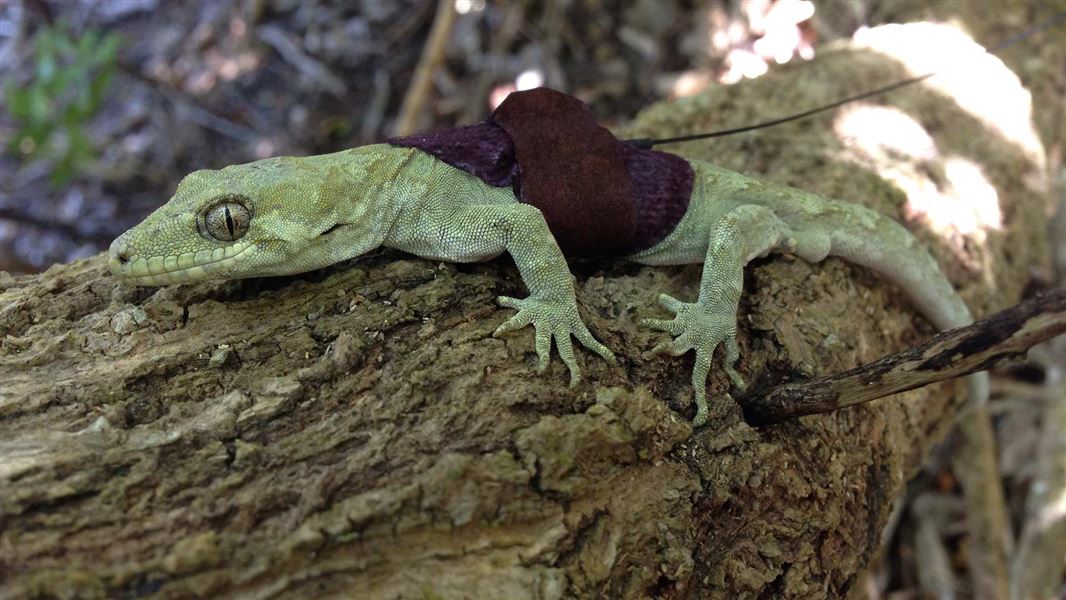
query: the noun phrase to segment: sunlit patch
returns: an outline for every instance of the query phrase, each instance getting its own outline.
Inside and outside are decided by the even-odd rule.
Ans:
[[[728,84],[735,83],[745,78],[756,78],[768,72],[768,65],[764,58],[752,51],[737,48],[730,51],[727,56],[727,63],[730,69],[720,77],[720,82]]]
[[[273,140],[266,138],[261,138],[254,143],[254,154],[257,159],[262,159],[270,157],[276,154],[277,148]]]
[[[523,91],[533,89],[544,85],[545,78],[543,72],[535,68],[524,70],[519,74],[512,83],[507,83],[495,86],[490,93],[489,102],[489,108],[493,111],[512,93],[516,91]]]
[[[485,0],[455,0],[455,10],[460,14],[476,13],[484,10],[486,6]]]
[[[956,233],[973,237],[980,241],[984,239],[984,232],[1002,228],[1002,215],[999,205],[998,193],[977,164],[961,157],[950,157],[943,162],[943,171],[946,182],[938,186],[926,176],[915,173],[905,174],[900,171],[889,177],[907,192],[907,203],[904,209],[906,218],[921,220],[938,233],[948,235]]]
[[[899,109],[892,107],[865,105],[856,105],[842,110],[833,126],[840,137],[857,146],[868,155],[877,156],[885,150],[917,159],[928,160],[936,157],[938,153],[934,140],[919,122]]]
[[[1050,529],[1066,519],[1066,489],[1052,490],[1058,495],[1055,499],[1047,503],[1038,520],[1038,525],[1043,532]]]
[[[519,91],[523,91],[537,88],[544,84],[544,75],[540,70],[534,69],[529,69],[519,74],[515,80],[515,88]]]
[[[765,57],[772,58],[777,64],[787,63],[794,55],[799,54],[804,58],[813,57],[813,49],[804,39],[803,34],[798,25],[814,16],[814,4],[807,0],[780,0],[774,4],[767,14],[763,25],[764,35],[754,42],[754,48],[757,53]]]
[[[1003,226],[998,194],[978,164],[958,156],[942,157],[933,139],[917,120],[896,108],[866,105],[859,105],[841,111],[834,124],[835,131],[846,144],[874,164],[880,176],[896,184],[907,196],[904,212],[907,220],[921,220],[937,233],[947,236],[960,234],[974,237],[980,241],[986,231],[999,229]]]
[[[745,1],[736,6],[744,18],[738,19],[733,11],[714,4],[702,12],[707,23],[700,29],[706,34],[702,42],[707,57],[724,57],[724,70],[710,69],[706,66],[669,77],[667,81],[657,82],[657,88],[668,91],[671,97],[676,98],[692,96],[704,90],[714,81],[727,84],[758,77],[768,72],[770,62],[785,63],[797,56],[807,60],[813,58],[815,53],[812,43],[815,38],[814,30],[809,23],[815,12],[815,4],[808,0]]]
[[[490,94],[489,101],[489,105],[490,111],[495,111],[504,100],[513,92],[517,91],[517,87],[511,83],[498,85],[493,88]]]
[[[983,122],[1029,154],[1033,160],[1043,161],[1043,153],[1031,119],[1031,98],[1017,77],[996,57],[988,53],[964,32],[953,25],[924,22],[902,25],[886,25],[857,31],[853,39],[857,45],[885,54],[901,62],[914,76],[936,71],[937,75],[923,83],[950,97],[964,110]]]
[[[958,228],[965,233],[985,229],[1001,229],[1003,225],[1003,217],[997,192],[978,164],[967,159],[959,157],[951,157],[944,162],[945,176],[950,186],[952,195],[972,214],[972,229]]]
[[[712,23],[711,46],[719,51],[731,46],[726,55],[728,70],[719,77],[721,83],[734,83],[745,78],[755,78],[767,72],[769,62],[784,64],[796,56],[810,60],[814,55],[814,50],[808,38],[809,30],[805,32],[801,25],[813,17],[815,10],[814,4],[807,0],[779,0],[771,4],[759,2],[749,2],[739,5],[750,25],[751,32],[759,36],[749,44],[743,43],[748,34],[734,21],[723,27],[718,23]]]
[[[231,55],[211,54],[207,56],[209,67],[218,74],[219,79],[226,81],[231,81],[258,68],[261,62],[259,56],[252,52],[248,51]]]
[[[670,95],[674,98],[681,98],[693,96],[701,92],[709,86],[713,81],[710,73],[703,71],[687,71],[679,76],[673,83],[670,88]]]

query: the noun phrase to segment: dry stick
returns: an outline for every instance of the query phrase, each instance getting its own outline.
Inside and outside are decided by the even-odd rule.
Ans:
[[[1036,471],[1030,486],[1025,505],[1025,521],[1011,568],[1011,598],[1022,600],[1028,598],[1054,598],[1057,591],[1062,589],[1063,577],[1063,562],[1066,555],[1066,513],[1062,506],[1063,495],[1066,491],[1066,381],[1063,377],[1062,363],[1049,369],[1057,371],[1049,379],[1047,391],[1048,401],[1037,443]],[[1061,357],[1066,358],[1066,343],[1059,343]]]
[[[741,398],[741,403],[747,422],[757,425],[776,423],[789,418],[828,412],[944,380],[988,369],[996,364],[1023,355],[1031,346],[1066,332],[1066,288],[1056,288],[967,326],[942,332],[923,344],[842,373],[805,382],[785,384]]]
[[[1052,598],[1059,594],[1063,584],[1063,562],[1066,555],[1066,510],[1062,500],[1066,490],[1066,338],[1060,338],[1046,343],[1047,363],[1041,425],[1037,440],[1036,462],[1025,503],[1025,516],[1017,549],[1010,568],[1010,598],[1020,600],[1031,598]],[[1052,242],[1052,254],[1058,284],[1066,286],[1066,193],[1059,193],[1061,200],[1055,216],[1049,224],[1049,238]],[[1058,192],[1066,192],[1066,180],[1059,180]]]
[[[995,434],[986,404],[970,407],[961,413],[956,423],[955,446],[951,459],[952,471],[962,487],[966,518],[967,544],[967,559],[974,600],[1005,600],[1009,593],[1009,557],[1012,553],[1013,537],[998,464]]]
[[[393,133],[396,137],[411,134],[418,128],[418,122],[430,90],[432,75],[443,60],[448,41],[457,15],[454,5],[454,0],[439,0],[435,17],[429,36],[418,64],[412,81],[403,102]]]
[[[742,402],[746,417],[752,423],[773,423],[792,417],[829,411],[986,369],[1000,362],[1023,354],[1032,346],[1066,331],[1066,288],[1058,288],[966,327],[943,332],[924,344],[841,374],[808,382],[781,386]],[[1008,572],[1012,538],[996,462],[994,433],[985,405],[969,409],[958,421],[958,446],[953,466],[964,491],[969,525],[971,576],[974,581],[974,596],[980,600],[997,600],[1008,597],[1009,581]]]

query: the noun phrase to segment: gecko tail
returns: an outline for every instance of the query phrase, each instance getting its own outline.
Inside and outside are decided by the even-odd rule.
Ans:
[[[897,286],[908,298],[911,304],[940,331],[970,325],[975,320],[968,307],[954,288],[934,258],[908,230],[895,220],[870,209],[855,205],[848,205],[836,214],[848,222],[845,227],[827,223],[831,248],[829,253],[874,271]],[[989,378],[986,372],[967,375],[968,409],[984,405],[989,397]],[[855,227],[856,222],[863,223],[863,227]]]

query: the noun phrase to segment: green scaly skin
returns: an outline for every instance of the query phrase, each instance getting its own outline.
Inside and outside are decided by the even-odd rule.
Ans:
[[[497,303],[519,311],[495,331],[494,336],[533,324],[540,372],[547,368],[553,338],[575,386],[581,377],[570,336],[613,364],[614,354],[591,335],[578,313],[572,274],[539,209],[519,202],[510,189],[494,187],[419,150],[378,144],[335,153],[308,157],[280,157],[189,174],[181,183],[170,201],[112,243],[109,265],[113,274],[135,285],[163,285],[207,280],[286,275],[320,268],[386,246],[435,260],[466,262],[486,260],[507,252],[512,256],[530,293],[526,299],[499,297]],[[715,347],[725,345],[724,368],[737,389],[745,385],[733,366],[739,356],[736,339],[736,317],[746,262],[772,252],[790,252],[815,263],[832,254],[875,270],[900,287],[939,329],[970,324],[971,315],[930,256],[904,228],[891,219],[854,204],[830,200],[795,189],[770,185],[702,162],[692,161],[696,176],[690,207],[674,231],[657,245],[628,258],[649,265],[705,263],[698,300],[689,304],[663,294],[659,301],[677,316],[671,320],[646,320],[645,325],[674,335],[654,350],[676,356],[693,349],[697,355],[692,377],[697,411],[693,424],[702,425],[707,419],[706,381]],[[230,242],[213,237],[206,217],[236,203],[247,209],[246,223],[231,222],[239,234]],[[971,396],[978,403],[988,394],[985,374],[970,376]]]

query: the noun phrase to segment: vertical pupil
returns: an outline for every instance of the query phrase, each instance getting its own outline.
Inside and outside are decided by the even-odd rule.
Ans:
[[[235,235],[235,229],[233,219],[229,208],[225,205],[224,210],[225,219],[228,231],[231,237]]]

